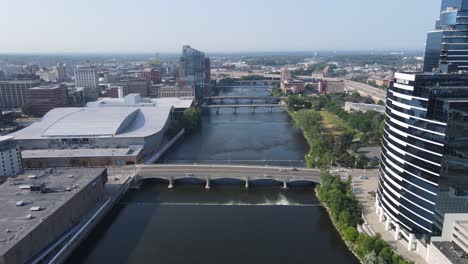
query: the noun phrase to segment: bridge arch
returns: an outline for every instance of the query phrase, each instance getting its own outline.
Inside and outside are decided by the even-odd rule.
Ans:
[[[246,183],[246,179],[242,179],[237,177],[216,177],[218,178],[214,178],[210,179],[212,185],[242,185]]]

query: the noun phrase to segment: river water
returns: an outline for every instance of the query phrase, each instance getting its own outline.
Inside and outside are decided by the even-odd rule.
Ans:
[[[195,180],[176,183],[175,189],[167,189],[167,183],[149,179],[139,190],[130,190],[122,200],[71,257],[67,263],[149,263],[174,264],[197,263],[212,264],[233,263],[253,264],[264,263],[272,264],[327,263],[358,263],[335,230],[324,208],[320,206],[314,194],[314,186],[295,185],[286,190],[282,189],[280,184],[272,182],[252,182],[249,189],[245,189],[242,182],[226,181],[207,190],[202,183]],[[159,162],[184,163],[277,165],[296,167],[304,166],[304,155],[307,151],[306,144],[299,130],[294,128],[287,114],[280,110],[258,109],[253,115],[248,108],[240,110],[234,115],[230,109],[223,109],[218,116],[214,113],[205,115],[200,129],[174,146]],[[220,95],[268,95],[267,91],[262,87],[225,89]]]

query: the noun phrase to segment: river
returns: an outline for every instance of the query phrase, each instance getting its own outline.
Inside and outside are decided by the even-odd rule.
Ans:
[[[249,189],[244,188],[242,182],[228,181],[221,185],[212,185],[210,190],[204,189],[202,183],[190,180],[176,184],[174,189],[167,189],[167,183],[149,179],[139,190],[130,190],[121,201],[70,258],[67,263],[169,263],[174,264],[197,263],[211,264],[234,263],[252,264],[265,263],[271,264],[328,263],[359,263],[348,249],[333,226],[324,208],[320,206],[314,194],[314,186],[293,185],[287,190],[281,188],[281,184],[270,182],[252,182]],[[255,114],[250,113],[250,109],[243,109],[234,115],[230,109],[223,109],[218,116],[214,112],[204,116],[200,129],[174,146],[159,162],[184,163],[279,165],[295,167],[304,166],[304,156],[307,151],[307,145],[299,130],[293,127],[287,113],[279,110],[257,109]],[[220,95],[267,95],[266,90],[260,86],[223,90]]]

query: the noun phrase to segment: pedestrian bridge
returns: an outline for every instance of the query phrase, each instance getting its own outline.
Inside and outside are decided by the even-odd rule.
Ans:
[[[178,164],[162,165],[137,165],[137,171],[135,179],[138,182],[147,179],[162,179],[168,181],[168,187],[172,188],[177,181],[183,179],[197,179],[204,182],[206,188],[210,188],[212,182],[223,179],[239,180],[243,182],[248,189],[250,182],[268,180],[282,183],[283,187],[287,188],[289,183],[296,182],[301,182],[320,183],[320,170],[316,169],[298,168],[270,166],[255,166],[233,165],[197,165]]]

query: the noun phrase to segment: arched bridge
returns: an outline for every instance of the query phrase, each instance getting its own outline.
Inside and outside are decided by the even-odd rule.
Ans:
[[[153,178],[158,179],[163,179],[169,182],[169,188],[172,188],[176,180],[189,178],[198,179],[205,182],[205,187],[210,188],[212,181],[223,179],[231,179],[243,181],[248,188],[250,182],[261,180],[271,180],[281,182],[284,188],[288,188],[288,183],[300,181],[303,182],[320,183],[320,170],[316,169],[264,166],[225,165],[196,165],[178,164],[164,165],[160,165],[138,165],[137,170],[136,181]]]

